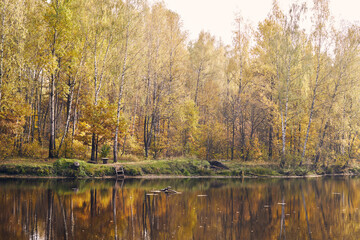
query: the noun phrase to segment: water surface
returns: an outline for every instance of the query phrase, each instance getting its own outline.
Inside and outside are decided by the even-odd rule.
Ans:
[[[124,181],[106,180],[73,181],[67,180],[22,180],[0,179],[0,239],[72,239],[76,240],[107,239],[360,239],[360,216],[359,212],[360,200],[360,178],[338,177],[333,178],[299,179],[204,179],[132,180],[128,179]],[[152,192],[170,186],[182,194],[170,194]]]

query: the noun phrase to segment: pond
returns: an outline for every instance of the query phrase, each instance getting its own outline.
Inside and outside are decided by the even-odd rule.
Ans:
[[[140,179],[125,179],[125,181],[105,180],[28,180],[0,179],[0,239],[74,239],[79,240],[106,239],[360,239],[360,179],[351,177],[333,177],[331,178],[294,179],[157,179],[150,180]],[[168,194],[157,191],[169,186],[180,193]]]

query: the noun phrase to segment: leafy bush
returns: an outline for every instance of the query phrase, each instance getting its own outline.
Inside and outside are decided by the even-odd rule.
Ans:
[[[107,158],[111,149],[111,147],[109,145],[105,144],[104,144],[101,149],[100,153],[100,157],[103,158]]]
[[[37,141],[35,141],[31,143],[24,143],[21,148],[21,155],[26,157],[39,158],[41,157],[41,150],[40,152],[41,147]]]
[[[8,139],[6,139],[6,136],[1,136],[0,134],[0,143],[1,141],[0,148],[0,160],[5,159],[11,156],[14,150],[13,145],[14,144],[8,144]]]
[[[304,176],[308,174],[308,170],[305,168],[301,167],[297,167],[294,172],[296,174],[294,175],[300,176]]]
[[[88,156],[88,147],[81,142],[77,140],[74,139],[72,143],[71,148],[72,154],[70,155],[74,158],[79,159],[87,159],[91,156]]]
[[[79,141],[70,137],[67,137],[65,140],[63,145],[60,151],[59,156],[61,156],[65,158],[87,159],[88,159],[88,155],[87,157],[88,151],[88,147]]]
[[[183,169],[182,173],[183,173],[184,176],[190,176],[190,173],[186,170],[188,169]]]
[[[344,173],[344,165],[340,164],[334,164],[336,165],[331,165],[324,168],[325,173],[328,174],[339,174]]]
[[[286,176],[289,176],[293,174],[294,173],[293,169],[281,168],[278,170],[279,174]]]

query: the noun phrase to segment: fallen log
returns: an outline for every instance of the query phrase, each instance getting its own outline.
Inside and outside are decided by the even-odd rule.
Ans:
[[[227,166],[218,161],[209,161],[209,162],[211,166],[209,167],[216,169],[229,169]]]
[[[166,188],[159,190],[167,194],[174,194],[181,193],[174,190],[170,188],[172,187],[170,186],[166,187]]]

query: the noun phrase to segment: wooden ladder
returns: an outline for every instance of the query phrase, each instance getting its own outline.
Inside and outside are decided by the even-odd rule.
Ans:
[[[125,177],[125,173],[123,167],[124,166],[119,166],[115,167],[116,174],[116,178],[120,178],[124,179]]]

